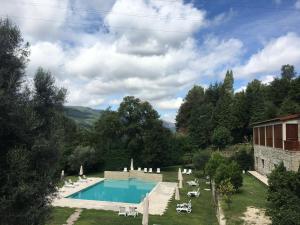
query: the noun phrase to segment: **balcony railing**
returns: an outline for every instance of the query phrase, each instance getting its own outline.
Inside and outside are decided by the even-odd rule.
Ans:
[[[296,151],[300,151],[300,142],[295,140],[296,141],[292,140],[287,140],[285,141],[284,142],[285,150]]]

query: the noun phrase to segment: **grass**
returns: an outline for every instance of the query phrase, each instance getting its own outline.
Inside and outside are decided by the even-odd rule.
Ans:
[[[265,209],[267,206],[266,196],[267,192],[267,187],[251,175],[246,174],[243,178],[243,186],[239,193],[232,195],[232,203],[229,209],[223,202],[222,207],[224,211],[227,222],[228,225],[239,225],[243,224],[243,220],[241,218],[249,205],[257,208]]]
[[[70,208],[65,208],[57,207],[53,209],[53,211],[51,219],[45,224],[48,225],[61,225],[65,223],[68,218],[75,210]]]
[[[194,189],[189,187],[185,184],[183,189],[180,190],[181,201],[177,201],[173,199],[169,204],[166,213],[162,216],[156,216],[150,215],[149,220],[149,224],[174,225],[218,225],[217,221],[214,208],[212,202],[211,191],[204,191],[204,188],[209,188],[209,185],[205,184],[205,180],[200,180],[200,186],[201,194],[199,198],[192,198],[192,202],[193,210],[191,214],[181,213],[176,213],[176,204],[183,202],[188,202],[187,192]],[[83,210],[83,211],[79,219],[75,225],[94,225],[98,224],[105,225],[130,225],[141,224],[142,219],[142,215],[140,215],[136,218],[128,217],[122,217],[117,215],[117,212],[110,211],[96,210]],[[164,181],[171,182],[177,182],[177,169],[178,168],[174,167],[162,172],[164,176]],[[195,178],[192,175],[188,176],[186,174],[184,177],[185,181],[190,180]],[[49,224],[53,225],[56,223],[51,223]],[[98,175],[104,175],[102,174],[95,174]],[[54,218],[57,214],[55,214],[53,218]]]

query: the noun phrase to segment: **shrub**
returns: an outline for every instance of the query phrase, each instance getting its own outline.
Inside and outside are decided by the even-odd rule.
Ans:
[[[271,218],[272,224],[277,225],[300,225],[300,171],[296,172],[288,171],[287,172],[282,162],[280,165],[275,168],[272,172],[269,177],[269,184],[267,200],[269,201],[268,207],[267,211]]]
[[[204,170],[205,173],[205,166],[206,164],[209,160],[210,156],[210,152],[209,152],[205,150],[201,150],[199,151],[198,152],[194,154],[193,159],[193,164],[195,168],[195,169],[200,170]]]
[[[229,179],[235,190],[238,190],[242,185],[243,181],[242,172],[237,162],[233,161],[231,163],[227,164],[221,164],[217,169],[215,175],[215,182],[217,186],[218,187],[221,183],[227,179]]]
[[[240,151],[235,152],[231,158],[231,160],[233,160],[237,162],[242,170],[246,170],[246,171],[251,169],[252,168],[253,168],[254,159],[253,158],[253,152],[251,151],[247,151],[244,146]]]
[[[219,153],[213,153],[210,158],[208,162],[206,163],[205,168],[206,173],[212,178],[213,178],[215,174],[217,169],[221,164],[225,164],[225,163],[227,160]]]

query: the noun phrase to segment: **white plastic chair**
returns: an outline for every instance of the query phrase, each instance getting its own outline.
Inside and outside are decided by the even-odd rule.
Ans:
[[[133,216],[134,217],[138,216],[138,212],[136,211],[136,207],[130,206],[129,207],[129,211],[127,212],[127,216]]]
[[[192,170],[190,168],[186,173],[187,175],[191,175],[192,174]]]
[[[119,207],[118,217],[119,216],[123,215],[121,216],[127,216],[126,208],[122,206],[123,207]]]
[[[182,174],[186,174],[187,173],[187,169],[184,169],[182,172]]]
[[[123,173],[124,172],[128,172],[127,167],[124,167]]]
[[[157,173],[160,173],[161,172],[159,167],[158,169],[157,167]]]
[[[138,171],[141,171],[141,167],[138,167]]]
[[[149,168],[149,173],[152,173],[152,168]]]
[[[144,168],[144,173],[147,173],[147,168]]]

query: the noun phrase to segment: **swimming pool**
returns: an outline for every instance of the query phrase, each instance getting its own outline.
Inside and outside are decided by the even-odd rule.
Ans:
[[[143,200],[147,193],[151,192],[151,190],[155,187],[157,183],[148,181],[144,181],[136,179],[120,180],[113,180],[107,179],[87,188],[68,196],[68,198],[88,200],[106,201],[113,202],[135,203],[139,203]]]

